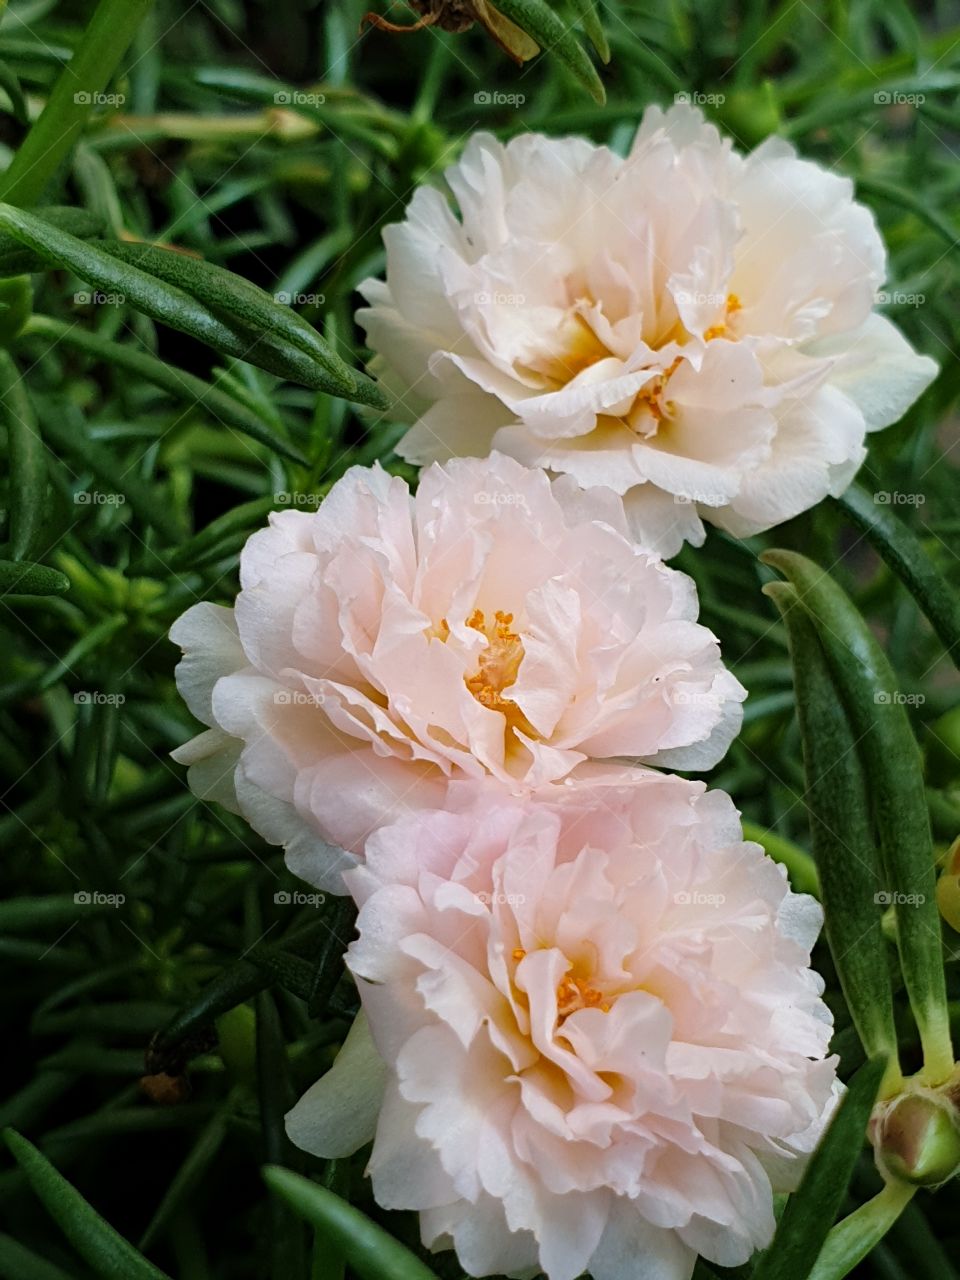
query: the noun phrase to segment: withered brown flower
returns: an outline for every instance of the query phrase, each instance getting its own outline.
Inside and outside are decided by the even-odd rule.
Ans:
[[[409,24],[397,24],[376,13],[368,12],[361,23],[361,30],[366,23],[392,33],[406,34],[431,26],[437,26],[442,30],[457,34],[466,32],[479,22],[505,53],[520,65],[540,53],[539,46],[534,39],[485,0],[408,0],[409,5],[419,16],[416,22]]]

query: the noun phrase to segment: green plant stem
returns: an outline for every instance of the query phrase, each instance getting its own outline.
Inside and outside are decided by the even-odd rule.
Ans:
[[[887,1233],[911,1199],[917,1189],[904,1183],[889,1182],[879,1193],[832,1229],[814,1268],[810,1273],[809,1280],[843,1280]]]
[[[69,63],[63,69],[42,112],[0,180],[0,200],[23,207],[35,204],[52,176],[74,146],[93,108],[96,95],[103,92],[151,5],[153,0],[101,0]]]

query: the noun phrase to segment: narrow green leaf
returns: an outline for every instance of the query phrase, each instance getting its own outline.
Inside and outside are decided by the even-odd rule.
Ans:
[[[48,266],[67,267],[98,290],[118,295],[154,319],[197,339],[223,353],[255,364],[267,371],[317,390],[383,407],[386,402],[376,385],[354,373],[344,364],[345,373],[339,378],[300,348],[265,333],[252,336],[248,329],[239,330],[227,324],[207,306],[185,291],[91,244],[63,232],[42,218],[7,205],[0,205],[0,230],[4,230],[39,255]]]
[[[0,349],[0,415],[7,429],[10,470],[10,554],[14,560],[21,560],[36,552],[40,532],[46,513],[46,465],[43,443],[27,389],[16,363],[7,351]]]
[[[125,344],[113,342],[74,324],[69,324],[44,316],[33,316],[25,328],[23,335],[43,337],[57,343],[63,342],[135,375],[165,391],[175,399],[208,411],[212,417],[260,442],[279,454],[305,466],[307,461],[303,454],[269,427],[243,404],[214,385]]]
[[[882,922],[884,908],[878,851],[872,830],[864,778],[855,740],[812,621],[798,604],[795,588],[778,581],[765,586],[765,593],[773,599],[786,624],[794,667],[797,709],[802,739],[806,785],[805,798],[811,822],[812,845],[821,883],[827,937],[849,1011],[868,1057],[889,1057],[895,1084],[899,1070],[892,987]]]
[[[868,1060],[854,1076],[825,1133],[809,1162],[799,1187],[788,1200],[773,1240],[753,1272],[752,1280],[806,1280],[842,1205],[852,1173],[861,1152],[872,1110],[887,1064],[884,1058]]]
[[[36,211],[36,216],[56,228],[81,239],[88,239],[102,234],[104,230],[102,220],[87,210],[70,206],[46,206]],[[5,231],[0,231],[0,277],[14,276],[44,270],[47,264],[37,253],[23,245],[21,240]]]
[[[157,246],[105,240],[97,246],[124,263],[137,267],[196,298],[232,327],[246,329],[252,341],[270,333],[290,343],[324,368],[330,377],[346,388],[347,399],[359,399],[376,407],[386,407],[387,401],[373,382],[350,368],[334,351],[318,331],[293,308],[280,302],[247,280],[214,264]]]
[[[960,601],[944,577],[937,571],[916,534],[897,516],[889,505],[878,505],[871,495],[855,484],[837,502],[863,531],[894,574],[898,576],[913,595],[955,664],[960,667]]]
[[[104,1280],[170,1280],[167,1276],[146,1259],[104,1220],[80,1194],[31,1143],[14,1130],[8,1128],[2,1136],[34,1192],[77,1251]]]
[[[437,1280],[436,1274],[393,1237],[358,1210],[332,1192],[289,1170],[276,1166],[264,1168],[264,1178],[268,1186],[305,1220],[309,1221],[331,1246],[343,1255],[349,1265],[362,1280]]]
[[[65,575],[56,570],[44,565],[22,561],[0,561],[0,594],[27,595],[57,595],[70,589],[70,581]]]
[[[594,0],[573,0],[574,8],[578,14],[583,30],[591,42],[598,55],[606,65],[610,62],[611,52],[596,5]]]
[[[597,103],[602,104],[606,101],[605,89],[589,57],[573,32],[545,0],[497,0],[496,7],[501,13],[534,38],[545,51],[555,53],[565,64],[575,77],[588,91]]]
[[[819,566],[796,552],[773,550],[764,553],[761,560],[782,572],[795,588],[800,602],[813,619],[852,726],[863,759],[876,830],[880,840],[886,892],[895,906],[897,937],[903,975],[924,1050],[924,1072],[929,1083],[940,1083],[952,1073],[954,1063],[947,1010],[940,920],[935,897],[935,862],[920,754],[890,665],[867,623],[840,587]]]
[[[189,567],[217,549],[222,543],[235,538],[246,538],[255,529],[260,527],[268,514],[276,505],[274,495],[268,495],[233,508],[213,521],[187,541],[172,549],[171,554],[164,554],[164,559],[171,569]]]
[[[100,0],[91,18],[85,25],[81,41],[55,83],[42,112],[0,179],[0,199],[14,204],[29,205],[36,203],[47,183],[73,148],[95,104],[96,96],[104,90],[154,0]]]
[[[809,1274],[809,1280],[842,1280],[862,1261],[887,1233],[915,1193],[916,1188],[904,1183],[889,1182],[879,1193],[832,1229],[814,1268]]]
[[[18,77],[6,61],[0,59],[0,86],[10,97],[12,113],[18,123],[25,126],[29,124],[29,119],[27,105]]]
[[[162,1232],[201,1181],[219,1151],[227,1132],[227,1116],[225,1110],[216,1113],[205,1128],[200,1133],[199,1137],[167,1188],[162,1200],[139,1242],[140,1249],[147,1249]]]

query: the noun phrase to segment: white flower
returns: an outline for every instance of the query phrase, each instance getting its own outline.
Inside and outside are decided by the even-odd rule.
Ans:
[[[492,777],[510,794],[557,783],[584,761],[622,757],[683,769],[708,769],[720,759],[739,727],[745,690],[722,664],[715,636],[699,624],[693,582],[629,541],[621,500],[605,489],[584,493],[566,479],[551,483],[544,473],[495,454],[485,460],[461,459],[426,471],[413,498],[405,482],[376,468],[353,468],[333,487],[317,512],[274,512],[269,527],[251,536],[241,556],[241,591],[232,610],[204,603],[189,609],[170,634],[185,652],[176,679],[189,708],[211,729],[176,751],[198,793],[240,811],[267,840],[284,846],[292,869],[320,887],[342,893],[340,871],[360,854],[368,832],[410,810],[441,807],[450,780]]]
[[[453,813],[424,813],[379,831],[368,843],[366,864],[345,877],[360,906],[357,940],[347,954],[364,1006],[337,1062],[288,1115],[288,1134],[317,1156],[346,1156],[375,1137],[369,1170],[381,1206],[419,1210],[424,1243],[453,1248],[469,1275],[546,1273],[550,1280],[572,1280],[586,1270],[596,1280],[688,1280],[698,1253],[724,1266],[741,1264],[774,1233],[772,1190],[792,1190],[832,1108],[835,1060],[825,1058],[832,1023],[808,957],[822,919],[816,902],[789,891],[783,871],[743,837],[731,799],[695,783],[641,769],[605,784],[555,788],[546,802],[492,802],[486,787],[467,783]]]
[[[741,537],[770,527],[845,489],[865,456],[864,435],[899,419],[937,373],[934,361],[916,354],[891,322],[871,310],[885,271],[885,252],[870,211],[853,200],[852,182],[798,157],[787,143],[771,138],[745,158],[692,108],[680,104],[666,112],[650,107],[627,158],[585,141],[525,134],[504,145],[485,134],[475,135],[446,177],[461,212],[457,219],[439,190],[418,189],[403,223],[386,228],[387,281],[367,280],[360,290],[371,305],[357,314],[377,355],[373,366],[398,398],[398,415],[418,419],[399,447],[404,457],[419,463],[499,449],[523,462],[574,476],[583,486],[604,485],[623,495],[636,538],[666,555],[705,538],[701,517]]]

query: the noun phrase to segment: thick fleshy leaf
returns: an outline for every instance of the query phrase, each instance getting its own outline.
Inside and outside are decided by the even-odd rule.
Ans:
[[[881,848],[885,892],[895,909],[898,947],[905,983],[923,1044],[925,1073],[931,1083],[940,1083],[952,1073],[954,1061],[948,1019],[940,922],[935,895],[935,862],[920,754],[891,665],[863,617],[832,577],[800,553],[771,549],[760,558],[785,575],[797,591],[797,597],[814,622],[852,726],[869,784],[869,797]]]
[[[264,1177],[269,1187],[303,1218],[312,1224],[317,1232],[335,1249],[342,1254],[353,1271],[364,1280],[437,1280],[436,1275],[411,1252],[362,1213],[332,1192],[291,1171],[274,1166],[264,1169]]]
[[[843,1280],[885,1236],[915,1193],[916,1188],[902,1183],[890,1182],[879,1193],[832,1229],[814,1268],[809,1274],[809,1280]]]
[[[46,465],[43,443],[29,394],[19,369],[7,350],[0,350],[0,417],[6,427],[10,462],[10,552],[14,560],[21,560],[37,552],[40,531],[45,513]]]
[[[154,319],[196,338],[219,351],[316,390],[383,407],[385,398],[373,383],[331,354],[322,361],[282,335],[279,323],[250,329],[253,311],[249,293],[255,287],[244,281],[235,286],[229,307],[246,303],[247,323],[229,324],[195,295],[96,246],[63,232],[43,219],[8,205],[0,205],[0,229],[13,236],[50,266],[67,267],[98,290],[119,295]]]
[[[598,103],[602,104],[606,97],[603,85],[589,57],[572,31],[545,0],[497,0],[496,7],[501,13],[534,38],[541,47],[555,53]]]
[[[841,1208],[852,1173],[861,1151],[874,1102],[887,1065],[884,1058],[870,1060],[856,1073],[825,1134],[811,1158],[799,1187],[789,1198],[772,1243],[753,1272],[752,1280],[804,1280],[809,1276],[832,1224]]]
[[[18,595],[56,595],[69,590],[70,582],[68,578],[57,570],[44,565],[21,561],[0,561],[0,593]]]
[[[812,621],[798,603],[795,589],[786,583],[769,583],[764,592],[774,600],[787,627],[793,662],[797,711],[802,738],[806,786],[805,797],[811,823],[812,845],[820,878],[826,933],[847,1005],[868,1057],[889,1057],[894,1077],[898,1073],[892,987],[882,921],[884,906],[879,854],[873,834],[863,772],[852,731]]]
[[[106,1222],[35,1146],[14,1130],[8,1129],[3,1133],[6,1143],[34,1192],[76,1250],[104,1280],[169,1280],[168,1276],[152,1264]]]

